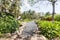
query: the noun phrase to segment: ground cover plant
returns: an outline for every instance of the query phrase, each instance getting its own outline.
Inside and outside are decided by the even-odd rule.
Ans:
[[[39,25],[39,29],[41,32],[39,33],[50,39],[52,38],[59,37],[60,35],[60,22],[56,21],[53,23],[51,22],[53,21],[39,21],[41,20],[37,21],[38,27]]]

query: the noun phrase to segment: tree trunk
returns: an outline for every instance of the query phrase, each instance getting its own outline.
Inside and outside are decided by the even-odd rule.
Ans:
[[[53,8],[52,17],[52,22],[54,22],[54,18],[55,10],[55,2],[52,3]]]

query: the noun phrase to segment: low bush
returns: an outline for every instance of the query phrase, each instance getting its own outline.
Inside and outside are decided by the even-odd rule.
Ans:
[[[60,22],[55,21],[53,24],[51,21],[37,21],[38,27],[39,25],[39,30],[41,31],[40,34],[42,34],[48,38],[52,38],[60,36]]]
[[[15,18],[11,17],[13,16],[7,15],[4,13],[0,13],[1,17],[0,15],[0,34],[8,33],[12,33],[16,31],[18,29],[19,25],[19,24],[16,19],[15,21]]]
[[[50,21],[52,21],[52,15],[47,15],[49,16],[44,16],[45,20]],[[58,14],[54,15],[54,20],[56,21],[60,21],[60,15],[56,15]]]
[[[55,15],[54,20],[56,21],[60,21],[60,15]]]
[[[47,15],[49,16],[45,16],[45,20],[50,21],[52,21],[52,15]]]

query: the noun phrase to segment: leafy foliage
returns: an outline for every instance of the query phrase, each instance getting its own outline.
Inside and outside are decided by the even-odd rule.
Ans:
[[[54,16],[55,21],[60,21],[60,15],[55,15],[55,18]]]
[[[50,15],[46,15],[48,16],[44,16],[45,20],[52,21],[52,16]],[[55,15],[54,18],[55,21],[60,21],[60,15]]]
[[[51,21],[37,21],[37,23],[41,32],[39,33],[42,34],[48,38],[52,38],[60,36],[60,22],[55,21],[53,24]]]
[[[20,14],[20,10],[19,12],[20,8],[20,0],[1,0],[0,5],[0,12],[4,12],[9,13],[13,15],[15,16],[13,17],[18,17]]]
[[[1,34],[8,33],[12,33],[16,31],[18,29],[19,25],[19,24],[15,18],[12,18],[14,17],[10,15],[6,15],[6,13],[0,13],[0,32]]]

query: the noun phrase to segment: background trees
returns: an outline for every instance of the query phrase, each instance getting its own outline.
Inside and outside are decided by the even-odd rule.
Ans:
[[[0,8],[0,12],[3,12],[7,14],[8,13],[14,16],[14,17],[18,17],[18,16],[20,13],[19,9],[20,11],[20,0],[1,0]]]
[[[40,13],[36,13],[35,11],[31,10],[27,11],[26,11],[21,14],[22,19],[39,19],[40,17]]]
[[[52,21],[54,21],[54,17],[55,11],[55,3],[58,1],[56,0],[47,0],[48,1],[52,3],[53,10],[52,8],[53,11],[52,12]],[[30,4],[35,4],[40,1],[42,0],[31,0],[30,1],[29,0]],[[43,0],[44,2],[45,0]]]

